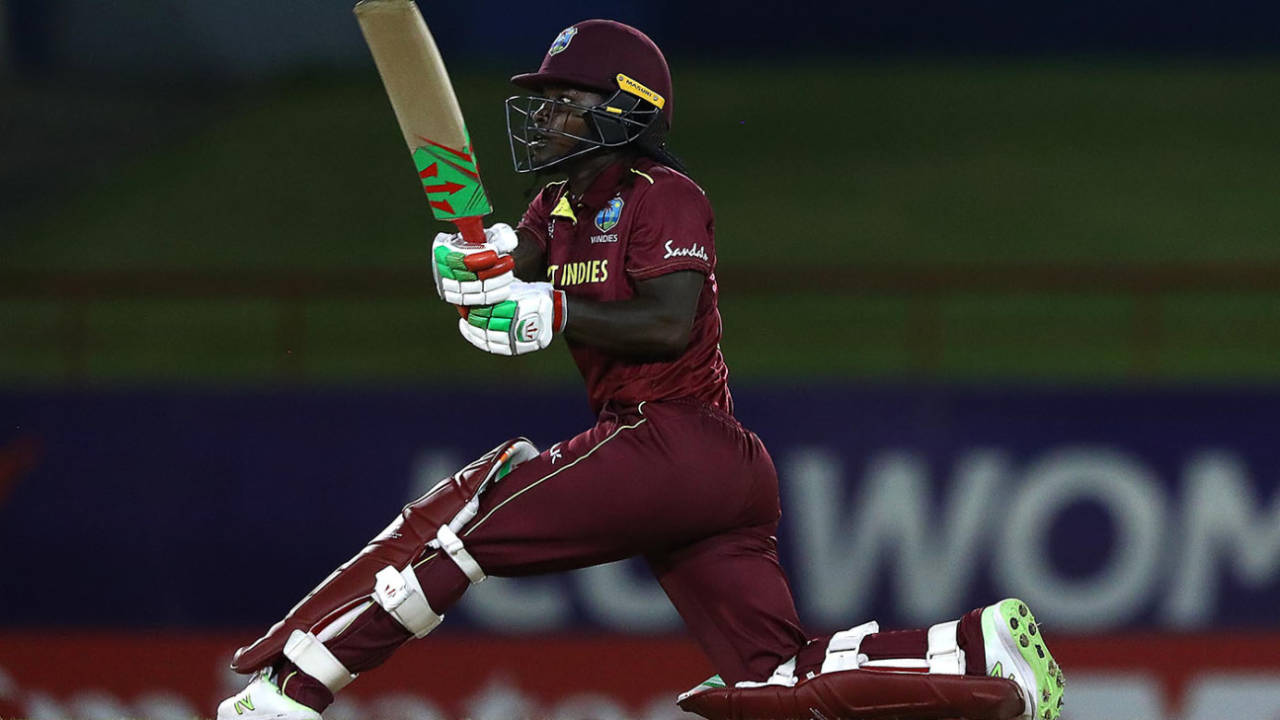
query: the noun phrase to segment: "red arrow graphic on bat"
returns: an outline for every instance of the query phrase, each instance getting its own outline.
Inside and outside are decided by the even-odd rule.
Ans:
[[[430,177],[434,177],[438,175],[438,168],[436,163],[433,163],[425,168],[419,173],[420,177],[424,179]]]
[[[441,193],[452,194],[466,186],[451,181],[447,181],[442,185],[424,185],[424,191],[429,194]]]
[[[475,161],[472,155],[466,152],[452,148],[430,140],[422,136],[418,136],[419,139],[432,146],[440,148],[449,152],[461,159],[470,165],[474,166]],[[469,169],[445,158],[441,157],[439,159],[463,174],[479,182],[478,172],[473,168]]]
[[[470,153],[447,146],[419,135],[418,138],[429,145],[443,149],[451,153],[468,162],[474,162],[474,158]]]

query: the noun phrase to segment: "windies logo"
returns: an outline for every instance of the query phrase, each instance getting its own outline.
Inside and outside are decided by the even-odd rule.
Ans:
[[[548,51],[548,55],[555,55],[566,49],[578,31],[574,26],[563,30],[557,37]]]
[[[603,232],[607,232],[618,224],[624,202],[618,197],[614,197],[603,209],[599,211],[595,217],[595,225]]]

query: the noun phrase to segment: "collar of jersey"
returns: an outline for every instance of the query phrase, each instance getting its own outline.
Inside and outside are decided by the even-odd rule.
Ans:
[[[551,217],[556,217],[568,219],[576,224],[577,218],[568,199],[568,194],[562,190],[562,192],[557,203],[551,213]]]
[[[607,166],[595,177],[579,203],[580,208],[586,210],[588,216],[604,206],[617,193],[622,176],[633,166],[633,158],[625,158]],[[577,214],[568,198],[566,183],[560,197],[551,214],[555,217],[564,217],[576,223]]]

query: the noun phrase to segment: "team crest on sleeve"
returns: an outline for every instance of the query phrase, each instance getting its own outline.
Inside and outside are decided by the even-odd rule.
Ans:
[[[624,203],[620,197],[615,197],[602,209],[596,214],[594,222],[597,227],[603,232],[607,232],[618,224]]]
[[[548,55],[555,55],[566,49],[579,30],[575,27],[571,27],[563,30],[557,37],[548,51]]]

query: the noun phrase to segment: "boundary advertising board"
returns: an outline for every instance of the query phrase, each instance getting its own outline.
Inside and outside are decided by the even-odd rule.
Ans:
[[[845,628],[872,617],[892,626],[925,626],[1011,594],[1028,600],[1043,620],[1067,633],[1279,627],[1280,599],[1280,392],[1254,389],[1173,390],[813,386],[781,389],[749,388],[737,393],[739,416],[765,440],[779,470],[784,507],[779,546],[805,622],[812,632]],[[0,393],[0,621],[7,626],[221,628],[266,625],[385,526],[400,506],[500,440],[526,432],[544,449],[590,424],[577,394],[353,391],[122,391]],[[565,575],[490,582],[474,589],[450,616],[449,628],[510,632],[604,631],[661,633],[679,630],[679,620],[642,565],[622,563]],[[76,587],[92,588],[96,602],[85,603],[79,593],[28,593],[7,586],[19,577],[30,587],[63,587],[68,558],[75,558]],[[226,587],[253,587],[227,602]],[[270,577],[254,574],[270,557]]]

